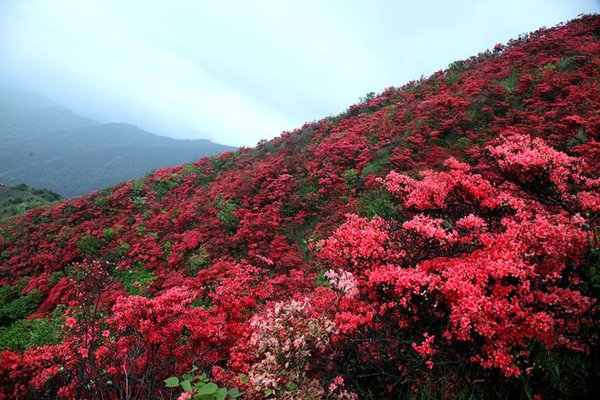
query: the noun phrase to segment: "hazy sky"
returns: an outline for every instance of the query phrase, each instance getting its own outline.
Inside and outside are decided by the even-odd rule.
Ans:
[[[305,122],[340,113],[368,92],[379,92],[389,86],[397,86],[444,68],[453,61],[465,58],[524,33],[574,18],[581,13],[600,12],[600,2],[596,0],[408,1],[299,0],[295,1],[106,0],[0,0],[0,84],[43,94],[82,114],[104,121],[130,122],[157,133],[177,137],[209,137],[218,142],[235,145],[253,145],[262,138],[272,138],[284,130],[292,130]]]

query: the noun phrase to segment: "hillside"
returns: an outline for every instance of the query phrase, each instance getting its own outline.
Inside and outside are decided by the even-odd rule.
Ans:
[[[8,186],[4,184],[0,183],[0,221],[4,221],[16,216],[24,214],[28,210],[36,208],[62,200],[61,196],[46,189],[41,189],[31,188],[24,184]]]
[[[0,391],[6,398],[205,399],[243,398],[304,399],[458,398],[481,399],[584,399],[597,394],[600,372],[597,299],[600,293],[600,137],[600,16],[585,16],[568,24],[538,31],[449,66],[448,70],[365,99],[340,115],[304,125],[273,140],[176,167],[159,170],[149,176],[29,213],[0,228],[0,347]]]
[[[158,136],[132,125],[123,123],[112,123],[102,124],[82,117],[41,97],[4,89],[0,93],[0,181],[14,184],[23,182],[36,187],[45,187],[67,197],[76,196],[130,179],[142,177],[155,169],[172,166],[233,149],[229,146],[219,145],[206,140],[179,140]]]

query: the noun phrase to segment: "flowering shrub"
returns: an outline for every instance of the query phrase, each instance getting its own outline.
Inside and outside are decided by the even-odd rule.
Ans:
[[[276,303],[266,314],[253,318],[251,325],[255,328],[249,342],[256,354],[257,359],[251,366],[248,375],[251,388],[250,396],[290,399],[315,399],[319,398],[342,399],[352,399],[356,396],[344,388],[343,378],[335,376],[329,385],[324,385],[319,360],[326,359],[331,346],[330,338],[335,329],[334,324],[309,298]]]

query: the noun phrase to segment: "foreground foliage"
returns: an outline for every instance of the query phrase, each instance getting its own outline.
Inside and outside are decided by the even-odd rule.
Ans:
[[[600,18],[588,15],[561,27],[541,30],[452,66],[426,79],[367,98],[340,116],[313,123],[258,146],[158,172],[148,177],[30,213],[1,227],[0,324],[24,340],[1,342],[0,387],[5,398],[237,398],[322,399],[395,398],[587,398],[598,390],[598,299],[600,280],[600,171],[599,118]],[[39,339],[34,324],[50,324],[52,336]],[[21,316],[8,311],[25,304]]]

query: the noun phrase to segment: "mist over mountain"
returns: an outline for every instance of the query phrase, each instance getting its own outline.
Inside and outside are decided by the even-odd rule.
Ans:
[[[24,183],[36,187],[46,188],[68,197],[79,195],[130,179],[144,176],[153,170],[192,161],[202,157],[230,150],[234,148],[202,139],[190,140],[180,140],[156,135],[128,123],[102,123],[81,116],[41,96],[8,89],[0,89],[0,182],[13,184]]]

